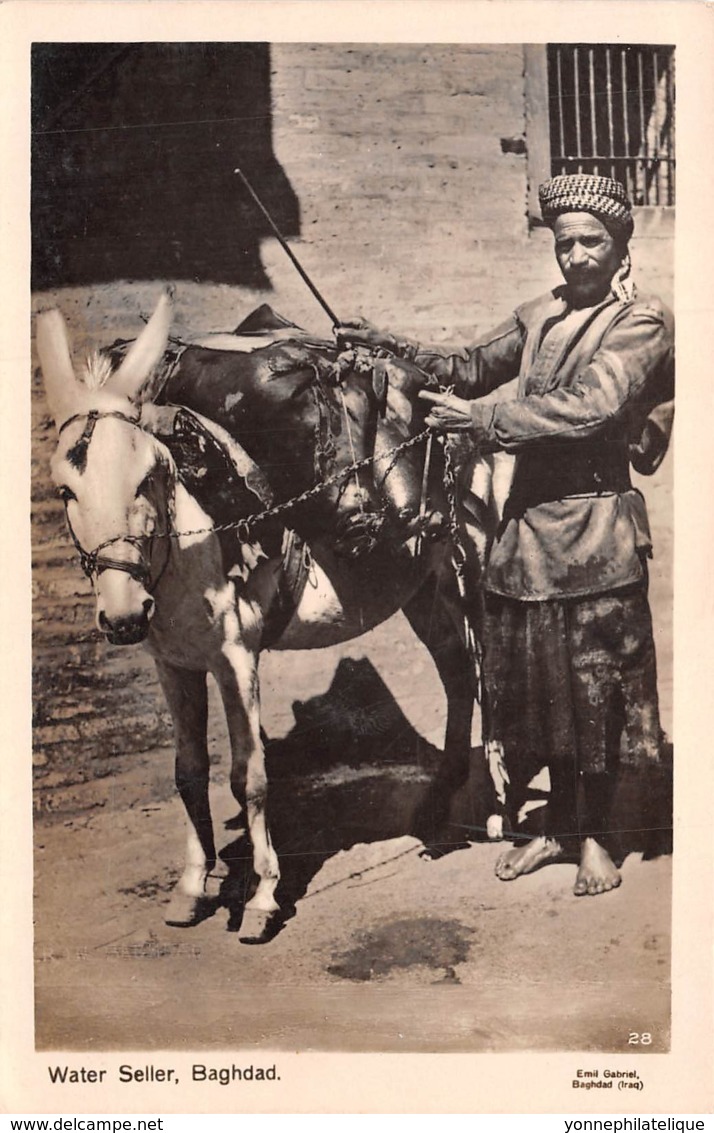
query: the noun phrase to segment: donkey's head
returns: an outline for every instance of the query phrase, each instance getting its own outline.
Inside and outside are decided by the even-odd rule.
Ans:
[[[164,293],[152,317],[114,373],[107,358],[97,354],[90,359],[80,380],[75,376],[65,322],[57,308],[40,313],[37,319],[37,345],[49,406],[58,431],[58,447],[51,464],[53,478],[65,505],[68,524],[85,572],[92,579],[97,601],[97,625],[113,644],[131,644],[145,639],[154,609],[152,590],[169,554],[169,538],[155,538],[169,531],[174,469],[169,453],[142,425],[142,410],[153,394],[151,379],[166,348],[171,312],[171,293]]]

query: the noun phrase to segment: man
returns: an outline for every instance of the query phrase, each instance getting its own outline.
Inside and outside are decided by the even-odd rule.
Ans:
[[[659,767],[663,759],[646,563],[652,547],[644,498],[630,483],[630,462],[640,472],[654,472],[667,450],[673,415],[673,332],[671,315],[657,298],[637,298],[630,276],[631,207],[622,184],[608,178],[580,174],[555,177],[539,188],[542,217],[555,233],[555,255],[566,284],[520,308],[497,330],[466,350],[431,350],[355,322],[337,329],[343,340],[379,346],[410,359],[454,392],[420,394],[433,404],[426,422],[441,432],[469,431],[482,453],[503,450],[516,456],[511,490],[484,576],[484,656],[486,740],[501,741],[510,782],[518,781],[518,769],[546,758],[551,782],[547,832],[502,855],[495,868],[500,879],[511,880],[577,849],[579,860],[574,893],[596,895],[619,886],[621,879],[607,846],[619,762]],[[486,406],[477,399],[518,375],[517,398]]]

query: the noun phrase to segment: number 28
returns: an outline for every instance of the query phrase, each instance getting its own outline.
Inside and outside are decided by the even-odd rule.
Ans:
[[[640,1045],[647,1046],[652,1044],[652,1035],[648,1032],[630,1032],[628,1039],[628,1045]]]

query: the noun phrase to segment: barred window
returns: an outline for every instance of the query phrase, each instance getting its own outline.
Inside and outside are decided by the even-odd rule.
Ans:
[[[661,45],[554,44],[526,49],[526,88],[528,108],[529,194],[530,211],[537,216],[537,183],[549,176],[574,172],[592,173],[616,178],[625,185],[634,206],[672,207],[675,202],[675,87],[674,48]]]

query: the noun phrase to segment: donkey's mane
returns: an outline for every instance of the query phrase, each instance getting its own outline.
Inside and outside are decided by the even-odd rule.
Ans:
[[[97,391],[105,386],[113,372],[110,358],[105,354],[99,351],[94,351],[87,358],[82,375],[82,380],[89,391]]]

